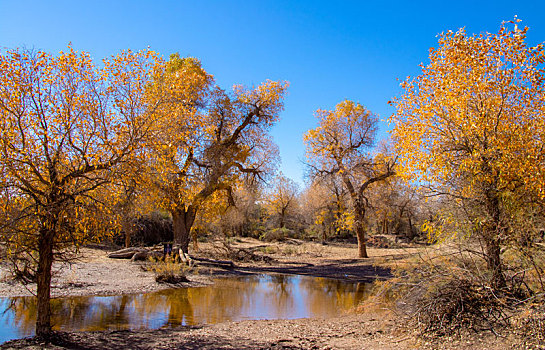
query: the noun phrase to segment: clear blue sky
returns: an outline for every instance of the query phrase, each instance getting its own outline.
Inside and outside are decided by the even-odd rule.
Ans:
[[[545,2],[541,1],[327,1],[265,0],[243,1],[160,1],[116,0],[100,1],[51,1],[0,0],[0,49],[24,46],[54,52],[64,50],[70,41],[77,50],[88,51],[97,60],[127,48],[137,50],[149,46],[166,57],[174,52],[199,58],[208,72],[214,75],[218,84],[224,88],[237,84],[256,85],[267,79],[290,81],[290,87],[281,121],[273,130],[274,139],[279,146],[282,160],[281,170],[302,185],[304,169],[304,147],[301,134],[317,125],[313,113],[317,108],[332,109],[340,100],[351,99],[361,103],[385,120],[393,111],[386,102],[400,93],[399,81],[419,73],[418,64],[427,62],[428,49],[437,44],[437,33],[466,27],[467,33],[496,32],[502,20],[511,20],[516,14],[530,30],[527,40],[533,45],[545,41]],[[387,138],[387,123],[381,122],[379,138]]]

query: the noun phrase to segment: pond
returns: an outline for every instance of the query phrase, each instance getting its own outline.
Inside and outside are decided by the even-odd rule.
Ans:
[[[151,293],[114,296],[97,296],[56,298],[52,300],[52,322],[54,330],[73,331],[86,331],[140,329],[153,329],[183,325],[211,324],[228,321],[267,319],[286,319],[336,316],[351,310],[355,306],[367,295],[370,285],[362,283],[351,283],[323,278],[289,275],[252,275],[240,277],[215,279],[212,286],[162,290]],[[36,304],[34,297],[17,297],[15,298],[0,298],[0,344],[8,340],[34,335]]]

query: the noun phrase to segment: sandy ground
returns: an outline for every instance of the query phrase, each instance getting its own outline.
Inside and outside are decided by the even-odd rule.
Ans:
[[[510,347],[509,341],[489,336],[483,337],[471,337],[468,341],[454,340],[426,344],[399,327],[399,317],[390,312],[374,312],[356,313],[328,319],[266,320],[234,322],[168,329],[132,331],[84,332],[62,333],[50,344],[45,344],[35,339],[23,339],[5,343],[0,349],[109,349],[114,348],[137,349],[396,349],[419,348],[472,349],[504,349]],[[417,252],[419,248],[401,247],[394,249],[369,249],[370,259],[355,259],[356,245],[341,243],[324,245],[293,240],[280,243],[266,243],[246,238],[233,240],[230,245],[235,251],[252,252],[254,260],[243,259],[235,261],[236,268],[227,269],[203,265],[198,267],[198,274],[189,274],[189,282],[176,287],[196,286],[211,283],[211,277],[256,273],[289,273],[327,277],[353,281],[369,281],[388,278],[391,274],[386,267],[408,255]],[[173,286],[156,283],[152,272],[143,270],[143,263],[107,258],[107,250],[83,248],[79,259],[71,265],[56,264],[52,292],[52,296],[85,295],[110,295],[149,292]],[[0,297],[31,295],[34,286],[25,287],[10,280],[5,265],[0,268]],[[192,253],[202,256],[229,256],[220,244],[200,244],[199,251]]]
[[[153,272],[145,271],[142,263],[119,259],[111,259],[107,257],[108,251],[98,249],[82,248],[78,259],[70,264],[62,263],[55,263],[53,268],[54,272],[51,293],[52,297],[94,295],[113,295],[149,292],[170,287],[164,284],[157,283]],[[29,296],[35,293],[36,285],[32,284],[25,286],[12,280],[9,276],[9,272],[6,265],[1,265],[0,270],[0,297]],[[192,285],[197,285],[201,283],[209,283],[209,278],[194,276]]]

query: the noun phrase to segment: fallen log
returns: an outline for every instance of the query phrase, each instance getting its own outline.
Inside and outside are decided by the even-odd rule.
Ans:
[[[133,255],[140,252],[145,251],[145,249],[141,248],[136,248],[132,247],[134,248],[127,248],[112,252],[108,254],[109,259],[110,258],[123,259],[130,259],[134,256]]]

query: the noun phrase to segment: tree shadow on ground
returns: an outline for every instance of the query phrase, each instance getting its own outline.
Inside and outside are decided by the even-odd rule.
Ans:
[[[361,260],[355,259],[338,259],[336,260],[331,260],[327,263],[318,265],[307,263],[302,263],[296,266],[286,266],[264,267],[260,266],[252,267],[241,267],[236,270],[248,273],[272,273],[291,274],[330,278],[353,282],[361,282],[365,283],[386,279],[393,277],[390,269],[382,267],[370,265],[361,265]]]
[[[0,349],[74,349],[85,350],[134,349],[138,350],[149,349],[175,349],[194,350],[231,349],[251,350],[260,349],[266,350],[287,349],[303,349],[298,346],[281,343],[256,342],[245,338],[227,338],[215,335],[203,336],[192,336],[186,332],[191,329],[198,329],[199,327],[184,326],[177,329],[166,329],[135,331],[128,330],[99,332],[55,332],[48,343],[36,337],[10,341],[0,345]]]

